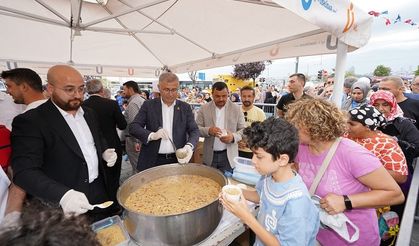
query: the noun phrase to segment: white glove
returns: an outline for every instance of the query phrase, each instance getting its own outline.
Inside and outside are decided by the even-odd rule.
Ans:
[[[59,203],[61,206],[65,215],[71,215],[73,214],[77,216],[78,215],[85,213],[89,210],[93,210],[93,207],[89,202],[85,194],[71,189],[64,194]]]
[[[102,158],[107,162],[107,166],[109,167],[113,167],[116,162],[117,158],[117,155],[114,148],[108,148],[110,149],[106,149],[102,154]]]
[[[3,219],[0,222],[0,229],[15,227],[19,226],[20,222],[21,214],[22,213],[18,211],[14,211],[5,215]]]
[[[168,135],[169,136],[166,130],[162,128],[161,128],[156,132],[151,133],[149,137],[150,141],[154,141],[160,139],[164,140],[168,140],[169,139]]]
[[[190,160],[193,154],[193,152],[192,147],[188,144],[187,143],[184,147],[177,150],[176,149],[176,154],[178,161],[178,163],[183,164],[189,163]]]

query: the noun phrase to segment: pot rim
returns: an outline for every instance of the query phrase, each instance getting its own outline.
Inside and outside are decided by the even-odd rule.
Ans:
[[[223,178],[224,182],[224,185],[228,184],[228,180],[227,179],[222,173],[220,170],[210,167],[209,167],[204,164],[200,164],[194,163],[182,164],[175,163],[171,164],[167,164],[154,167],[144,170],[130,177],[121,184],[118,189],[117,194],[117,200],[120,205],[121,206],[128,212],[136,214],[141,216],[148,217],[154,217],[152,218],[159,217],[164,218],[171,217],[188,214],[192,213],[203,208],[207,207],[211,205],[215,202],[218,202],[219,198],[218,197],[216,198],[211,202],[203,206],[190,211],[185,212],[181,213],[165,215],[156,215],[146,214],[132,210],[128,208],[120,200],[120,196],[119,198],[120,191],[124,185],[124,184],[129,182],[132,179],[136,178],[137,175],[147,173],[152,171],[156,169],[160,169],[163,167],[173,166],[177,165],[181,165],[182,167],[193,166],[197,166],[211,170],[216,172],[219,176]]]

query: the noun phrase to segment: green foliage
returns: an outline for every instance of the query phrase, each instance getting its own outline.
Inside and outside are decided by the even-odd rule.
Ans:
[[[386,67],[383,65],[378,65],[374,71],[374,73],[372,73],[376,76],[389,76],[391,72],[391,68],[387,67]]]
[[[265,70],[266,66],[267,65],[272,63],[269,59],[268,61],[254,62],[250,63],[238,64],[234,65],[234,70],[232,76],[238,79],[244,80],[251,79],[255,82],[256,78]]]
[[[417,70],[414,72],[415,76],[419,76],[419,64],[417,67]]]

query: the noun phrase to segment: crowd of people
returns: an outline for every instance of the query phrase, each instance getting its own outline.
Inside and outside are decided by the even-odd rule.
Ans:
[[[79,71],[68,65],[56,65],[49,69],[44,92],[41,77],[30,69],[19,68],[1,72],[1,77],[5,80],[8,94],[1,94],[0,101],[1,116],[0,123],[1,141],[8,148],[2,148],[1,190],[0,223],[0,237],[18,241],[25,235],[40,229],[20,214],[37,201],[39,211],[59,211],[70,218],[58,214],[50,219],[59,222],[67,219],[73,223],[90,223],[123,212],[115,196],[120,183],[121,161],[125,152],[132,167],[132,174],[167,163],[189,163],[200,139],[203,138],[203,164],[227,172],[232,172],[235,166],[234,158],[239,156],[251,159],[256,169],[262,176],[256,186],[256,191],[244,190],[241,202],[230,202],[221,194],[220,200],[224,207],[245,222],[256,235],[255,245],[344,245],[386,245],[394,242],[394,237],[385,241],[380,231],[376,208],[389,207],[402,219],[405,198],[408,193],[415,159],[419,154],[419,101],[415,99],[419,89],[419,77],[414,78],[410,92],[401,78],[393,76],[383,78],[377,85],[363,78],[345,78],[342,109],[330,102],[334,81],[333,75],[327,78],[322,89],[306,87],[306,76],[300,73],[292,74],[287,82],[287,93],[281,96],[272,86],[266,90],[246,86],[231,92],[225,82],[216,82],[207,90],[180,88],[179,79],[174,73],[165,72],[160,75],[157,90],[151,94],[142,92],[135,81],[126,81],[115,101],[110,99],[101,81],[97,79],[85,81]],[[347,237],[355,233],[353,228],[338,229],[321,225],[326,215],[341,215],[353,224],[359,234],[355,244],[349,244]],[[267,119],[263,110],[256,106],[258,102],[276,104],[278,114]],[[245,199],[261,204],[257,219],[249,211]],[[115,203],[108,208],[99,209],[92,206],[109,200]],[[195,114],[190,103],[202,104]],[[319,198],[318,208],[312,200],[313,195]],[[77,216],[84,216],[88,220],[79,222]],[[94,240],[86,234],[79,237]],[[40,212],[39,217],[47,216]]]

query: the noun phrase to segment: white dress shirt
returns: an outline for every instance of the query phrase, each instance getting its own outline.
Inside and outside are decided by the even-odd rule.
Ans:
[[[76,112],[75,116],[63,110],[54,103],[54,104],[62,115],[70,128],[76,139],[82,152],[87,164],[88,170],[89,179],[89,183],[92,183],[98,176],[98,158],[93,137],[89,127],[84,117],[84,110],[80,107]]]
[[[161,101],[162,105],[162,120],[163,126],[162,128],[166,130],[168,134],[169,138],[173,140],[173,125],[174,109],[176,102],[176,100],[171,106],[167,106],[163,101]],[[163,140],[162,138],[158,153],[163,154],[174,153],[175,151],[172,144],[169,140]]]
[[[225,106],[220,109],[217,106],[216,109],[216,127],[220,128],[222,130],[226,129],[225,128]],[[214,141],[214,145],[213,147],[214,151],[221,151],[226,149],[227,147],[225,143],[221,142],[219,138],[217,137],[215,137]]]
[[[46,99],[40,99],[42,100],[38,100],[31,103],[26,106],[26,108],[22,113],[26,112],[26,111],[36,108],[40,105],[46,102],[48,100]]]

